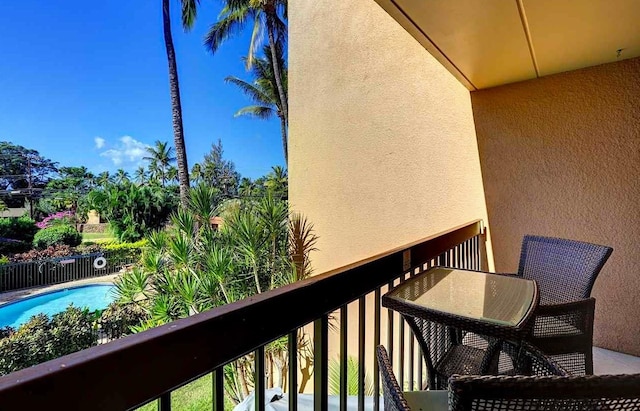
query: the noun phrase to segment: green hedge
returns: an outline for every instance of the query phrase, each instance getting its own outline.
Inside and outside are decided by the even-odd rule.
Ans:
[[[31,249],[31,244],[23,241],[6,239],[4,238],[0,238],[0,255],[8,255],[26,252]]]
[[[88,311],[71,306],[66,311],[54,315],[50,320],[45,314],[40,314],[33,317],[26,323],[16,330],[5,328],[0,331],[0,361],[0,376],[93,346],[97,344],[97,334],[94,324],[94,314]]]
[[[56,225],[42,229],[37,232],[33,240],[33,246],[39,249],[43,249],[51,246],[63,244],[71,246],[78,246],[82,241],[82,236],[75,228],[69,225]]]
[[[100,247],[105,251],[109,251],[112,258],[115,258],[123,260],[127,260],[139,258],[141,254],[143,249],[147,246],[147,240],[143,239],[136,242],[130,243],[117,243],[113,242],[100,244]]]
[[[22,241],[26,243],[30,243],[34,240],[34,235],[38,232],[38,228],[33,220],[25,216],[19,218],[0,218],[0,238],[5,238]]]
[[[116,339],[132,333],[131,327],[138,326],[143,322],[149,318],[145,310],[136,304],[129,304],[121,305],[113,302],[109,307],[102,312],[100,319],[101,329],[109,339]]]

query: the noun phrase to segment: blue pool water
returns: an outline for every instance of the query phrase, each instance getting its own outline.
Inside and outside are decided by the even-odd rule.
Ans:
[[[72,302],[75,307],[82,308],[87,307],[90,311],[101,309],[105,309],[115,298],[112,292],[114,285],[88,285],[54,291],[23,299],[0,306],[0,327],[10,326],[16,328],[25,323],[33,316],[37,314],[43,313],[49,316],[64,311]]]

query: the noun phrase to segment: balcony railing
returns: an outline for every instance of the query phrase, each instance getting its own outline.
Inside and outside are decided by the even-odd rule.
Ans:
[[[297,410],[298,373],[297,368],[297,331],[313,322],[313,394],[315,410],[326,410],[328,406],[328,358],[329,314],[339,311],[340,321],[340,410],[346,410],[347,328],[348,303],[357,302],[358,328],[358,340],[359,380],[358,409],[364,409],[365,348],[380,344],[381,335],[387,334],[387,347],[395,356],[401,384],[412,388],[420,385],[424,378],[421,355],[400,318],[389,310],[385,329],[381,332],[380,294],[386,289],[421,271],[438,264],[473,269],[484,268],[485,256],[483,223],[478,220],[326,273],[146,331],[16,372],[0,378],[0,409],[129,410],[157,399],[159,410],[171,410],[171,391],[209,373],[213,374],[213,410],[224,409],[223,365],[254,352],[255,383],[256,410],[264,410],[265,370],[265,345],[283,336],[288,336],[289,371],[287,389],[290,409]],[[376,364],[369,371],[373,378],[374,410],[378,410],[380,388]],[[366,296],[373,297],[373,318],[367,311]],[[367,319],[374,322],[372,329],[365,326]]]

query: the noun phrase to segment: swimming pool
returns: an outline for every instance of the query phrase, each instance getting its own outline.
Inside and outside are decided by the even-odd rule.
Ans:
[[[75,307],[82,308],[86,307],[90,310],[104,309],[116,299],[112,292],[114,285],[90,285],[68,288],[49,292],[30,297],[25,298],[0,306],[0,327],[10,326],[16,328],[25,323],[33,316],[40,313],[43,313],[49,316],[64,311],[72,302]]]

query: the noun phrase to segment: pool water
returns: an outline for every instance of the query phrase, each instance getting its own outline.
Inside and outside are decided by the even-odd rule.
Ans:
[[[0,327],[10,326],[16,328],[25,323],[33,316],[37,314],[44,313],[50,317],[53,315],[63,311],[71,304],[79,308],[87,308],[92,311],[106,308],[109,304],[115,300],[115,296],[112,291],[115,287],[112,285],[88,285],[54,291],[26,298],[0,306]]]

